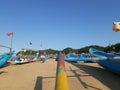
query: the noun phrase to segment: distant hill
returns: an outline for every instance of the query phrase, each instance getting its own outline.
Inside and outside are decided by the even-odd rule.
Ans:
[[[47,54],[57,54],[59,52],[63,52],[61,53],[67,54],[71,52],[80,53],[88,53],[89,52],[89,48],[94,48],[102,51],[109,52],[115,51],[116,52],[120,52],[120,43],[116,43],[116,44],[109,45],[105,47],[97,45],[94,45],[86,46],[82,48],[76,49],[69,47],[66,48],[60,51],[60,50],[49,49],[43,50],[34,51],[33,49],[31,54],[36,54],[38,52],[44,54],[42,53]],[[26,52],[22,51],[20,51],[17,53],[22,53],[23,55],[30,54],[31,50],[29,49],[30,50],[26,50]]]

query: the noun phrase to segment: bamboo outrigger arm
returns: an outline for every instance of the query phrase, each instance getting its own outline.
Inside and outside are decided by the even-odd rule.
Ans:
[[[10,53],[12,48],[7,46],[1,45],[0,46],[0,47],[9,48],[10,49]]]
[[[10,47],[2,45],[0,45],[0,47],[1,47],[12,49]]]

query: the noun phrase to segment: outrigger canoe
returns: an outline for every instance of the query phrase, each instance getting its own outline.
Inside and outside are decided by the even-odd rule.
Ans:
[[[17,64],[21,64],[31,62],[34,60],[31,58],[20,58],[16,57],[15,60],[16,65]]]
[[[11,57],[14,53],[14,51],[9,52],[11,53],[0,54],[0,67],[2,67]]]
[[[120,56],[116,55],[117,54],[113,54],[109,53],[111,54],[107,53],[106,53],[102,51],[97,50],[93,48],[90,48],[89,51],[92,55],[100,57],[99,58],[97,61],[97,63],[106,69],[120,75]]]
[[[87,55],[83,53],[81,55],[77,56],[72,53],[68,54],[64,59],[65,61],[70,62],[78,62],[82,61],[87,62],[97,62],[91,57],[90,57]]]

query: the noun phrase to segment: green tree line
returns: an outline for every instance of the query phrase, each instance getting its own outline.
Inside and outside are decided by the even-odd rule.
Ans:
[[[31,54],[31,55],[35,54],[39,52],[41,54],[56,54],[60,52],[64,53],[65,54],[69,54],[67,53],[74,52],[79,54],[82,53],[88,53],[89,52],[89,48],[95,48],[95,49],[103,51],[108,53],[111,52],[120,52],[120,43],[115,43],[117,44],[112,44],[105,47],[97,45],[93,45],[82,47],[84,48],[75,49],[71,47],[68,47],[62,50],[55,50],[51,49],[41,50],[36,50],[38,51],[28,49],[19,51],[18,54],[21,53],[24,55],[26,55]]]

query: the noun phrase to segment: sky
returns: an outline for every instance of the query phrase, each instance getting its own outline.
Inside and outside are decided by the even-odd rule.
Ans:
[[[119,22],[120,20],[120,0],[0,0],[0,45],[11,46],[11,37],[10,37],[5,34],[8,32],[13,32],[12,48],[16,51],[18,51],[22,48],[38,50],[48,49],[50,48],[56,50],[62,50],[68,47],[70,47],[76,49],[82,48],[86,46],[93,45],[107,46],[110,44],[120,43],[120,32],[115,32],[112,30],[113,26],[113,22]],[[32,42],[32,45],[29,44],[29,42]]]

